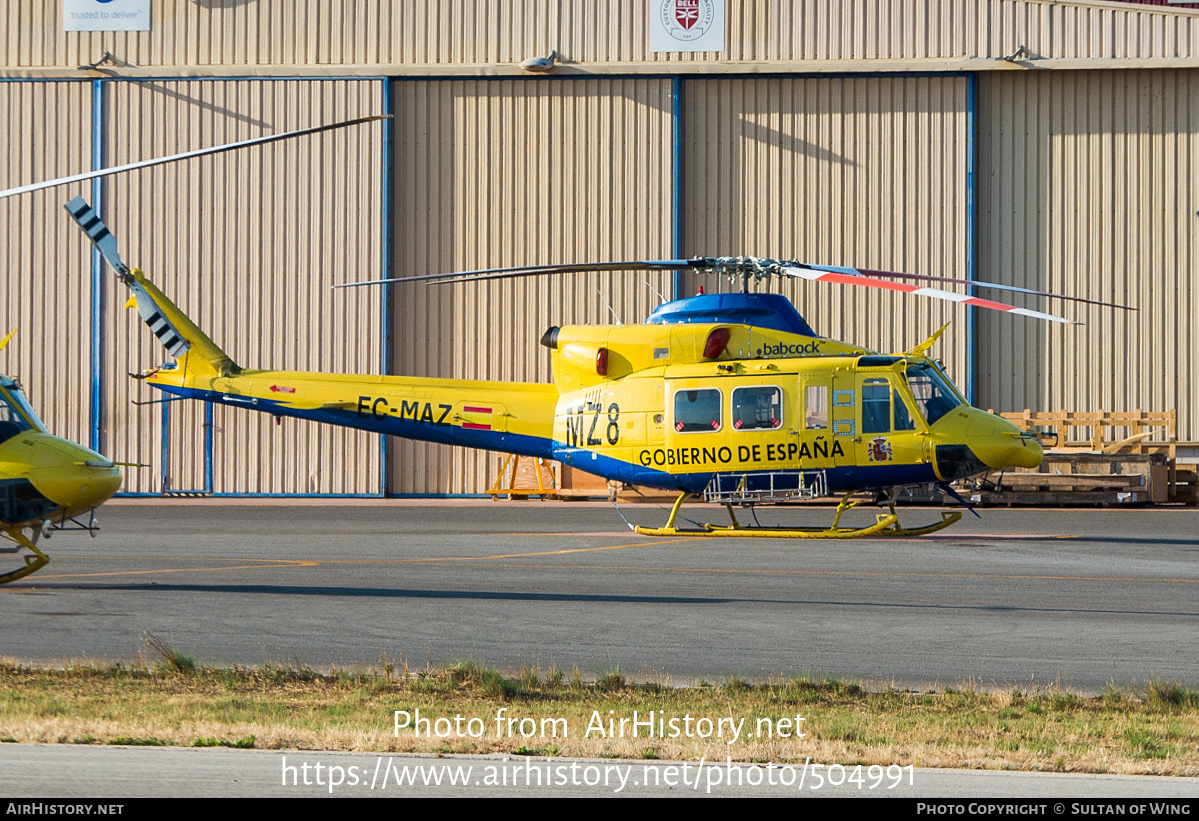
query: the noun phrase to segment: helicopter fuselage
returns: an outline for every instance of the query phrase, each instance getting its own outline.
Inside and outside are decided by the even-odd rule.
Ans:
[[[748,309],[738,314],[736,301],[708,311],[711,298],[694,298],[664,305],[667,320],[634,325],[554,327],[541,340],[552,351],[555,383],[541,384],[240,369],[135,270],[134,277],[153,304],[152,312],[171,323],[160,331],[189,341],[191,348],[174,363],[149,374],[148,383],[172,394],[407,438],[554,459],[601,477],[650,487],[699,493],[720,481],[819,487],[821,495],[950,481],[1001,467],[1038,465],[1042,456],[1039,444],[1002,419],[969,406],[937,362],[921,354],[883,355],[831,339],[797,333],[785,309],[798,316],[788,301],[772,295],[737,295]]]

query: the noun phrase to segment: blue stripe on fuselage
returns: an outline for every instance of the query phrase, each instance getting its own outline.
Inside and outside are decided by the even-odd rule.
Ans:
[[[568,448],[556,442],[554,458],[581,470],[632,484],[697,493],[703,492],[717,472],[713,471],[675,474],[618,460],[579,448]],[[829,494],[838,495],[851,491],[865,491],[889,489],[893,487],[933,483],[940,481],[929,464],[910,465],[880,465],[816,468],[807,468],[802,471],[809,479],[815,470],[825,470]],[[768,472],[764,470],[749,470],[744,468],[719,472],[732,476]],[[782,475],[798,473],[797,465],[784,468],[775,468],[772,472]]]

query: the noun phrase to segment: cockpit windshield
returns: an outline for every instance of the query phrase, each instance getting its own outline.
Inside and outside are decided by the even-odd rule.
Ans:
[[[918,407],[926,422],[930,426],[963,402],[940,370],[929,362],[910,364],[906,370],[906,378],[916,401]]]
[[[18,386],[10,380],[6,379],[0,382],[0,444],[23,432],[34,429],[45,430],[41,421],[31,407]]]

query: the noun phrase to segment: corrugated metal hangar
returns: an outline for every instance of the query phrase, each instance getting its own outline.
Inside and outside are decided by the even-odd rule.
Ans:
[[[97,202],[129,262],[145,271],[243,366],[548,382],[549,356],[536,339],[551,324],[642,320],[674,285],[671,275],[590,274],[476,284],[330,290],[332,284],[362,279],[523,264],[741,254],[994,281],[1136,305],[1135,314],[1087,305],[1063,309],[1086,325],[1063,327],[807,282],[783,287],[818,333],[888,351],[906,349],[953,319],[937,351],[976,406],[1001,410],[1178,410],[1178,438],[1198,440],[1195,229],[1199,214],[1199,12],[1193,4],[1039,0],[725,0],[724,51],[653,53],[647,31],[653,0],[296,0],[151,0],[149,31],[64,32],[62,0],[18,0],[1,11],[0,106],[10,124],[0,187],[368,114],[393,113],[389,121],[0,200],[0,320],[22,329],[2,368],[19,376],[53,432],[146,468],[128,470],[124,491],[235,494],[450,494],[483,492],[496,472],[494,455],[408,442],[195,403],[132,404],[160,398],[129,376],[161,362],[162,355],[60,205],[75,194]],[[554,68],[534,75],[520,61],[553,53]],[[727,287],[687,276],[680,290]]]

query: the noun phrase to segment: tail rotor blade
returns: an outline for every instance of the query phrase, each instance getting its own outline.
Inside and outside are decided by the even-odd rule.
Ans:
[[[116,240],[94,209],[81,197],[77,196],[66,203],[64,207],[103,256],[119,275],[127,275],[129,270],[119,256]]]
[[[139,314],[162,343],[171,357],[177,357],[189,350],[190,344],[185,337],[162,313],[155,302],[119,257],[116,240],[95,211],[82,197],[75,197],[64,206],[119,276],[134,293]]]

